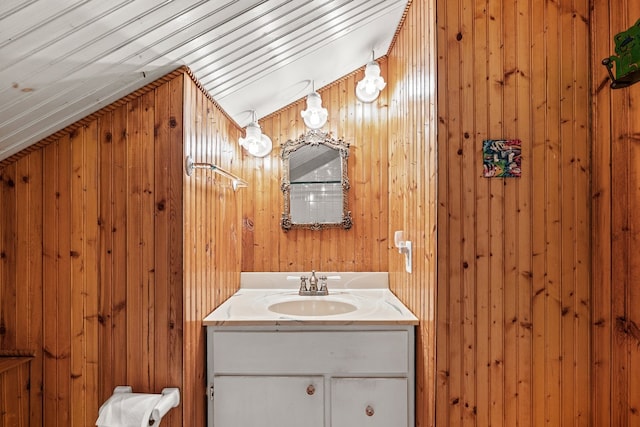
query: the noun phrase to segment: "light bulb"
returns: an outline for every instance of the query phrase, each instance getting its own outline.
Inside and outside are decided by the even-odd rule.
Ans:
[[[252,140],[249,145],[248,149],[249,153],[255,156],[260,150],[260,148],[257,141],[253,140]]]
[[[239,144],[243,147],[252,155],[256,157],[264,157],[272,151],[272,142],[270,138],[262,133],[259,124],[255,121],[246,126],[246,134],[245,138],[239,138]]]
[[[316,111],[311,111],[309,117],[309,121],[314,127],[319,125],[321,122],[320,116],[318,112]]]
[[[307,127],[313,129],[317,129],[321,127],[327,122],[328,112],[326,108],[322,108],[320,95],[314,91],[307,96],[307,109],[301,112],[301,115]]]
[[[374,61],[368,63],[365,69],[365,76],[361,81],[357,83],[356,90],[356,95],[359,100],[366,103],[373,102],[378,96],[380,92],[386,85],[383,78],[380,75],[380,67],[378,63]]]

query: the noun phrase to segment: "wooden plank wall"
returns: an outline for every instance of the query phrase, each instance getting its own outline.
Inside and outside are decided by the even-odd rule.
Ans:
[[[196,170],[191,177],[184,178],[184,336],[184,385],[182,398],[185,406],[183,426],[206,426],[206,335],[201,320],[238,289],[240,278],[242,226],[241,206],[249,189],[243,188],[234,193],[230,181],[210,171]],[[203,92],[193,80],[187,79],[184,88],[184,153],[190,154],[195,161],[212,163],[240,176],[240,147],[237,142],[241,132]]]
[[[36,152],[0,170],[0,255],[0,349],[21,349],[40,350],[31,364],[30,389],[30,418],[34,425],[42,425],[42,402],[43,366],[42,350],[43,340],[43,260],[42,256],[43,186],[42,152]]]
[[[436,425],[457,426],[568,426],[589,425],[591,409],[586,393],[590,386],[590,208],[589,1],[438,0],[438,296]],[[523,171],[520,179],[482,179],[481,142],[488,139],[519,138],[523,145]]]
[[[284,232],[279,225],[283,206],[283,197],[280,188],[281,166],[280,145],[305,133],[306,128],[299,112],[307,108],[305,99],[258,121],[263,131],[272,139],[274,146],[272,153],[264,158],[255,158],[244,152],[242,160],[242,174],[250,183],[242,209],[244,220],[242,239],[243,271],[377,271],[386,271],[388,256],[388,176],[387,99],[385,93],[373,104],[364,104],[356,101],[354,85],[363,77],[363,69],[319,90],[323,105],[329,112],[328,122],[322,129],[350,144],[348,171],[351,187],[348,198],[354,226],[348,231],[340,228],[317,231],[296,229]],[[385,75],[386,60],[379,63]]]
[[[593,388],[592,401],[594,426],[640,426],[640,335],[638,327],[640,323],[640,263],[635,255],[640,249],[640,242],[637,237],[640,230],[640,218],[637,213],[640,208],[640,150],[638,143],[640,132],[640,85],[614,90],[609,87],[610,80],[601,60],[615,54],[614,36],[632,26],[640,17],[640,3],[631,1],[619,2],[594,2],[592,27],[593,113],[593,260]]]
[[[6,329],[1,348],[26,348],[36,351],[31,378],[32,402],[31,425],[89,426],[95,423],[99,406],[119,384],[129,384],[138,392],[155,392],[168,385],[182,387],[182,247],[174,243],[181,241],[182,195],[181,129],[172,125],[172,116],[182,120],[182,73],[178,77],[108,108],[103,112],[51,137],[48,143],[4,168],[1,172],[4,210],[1,217],[3,265],[2,284],[2,318]],[[176,411],[166,425],[181,425],[180,411]],[[7,292],[14,292],[14,298],[6,298]]]
[[[11,357],[0,357],[0,427],[26,427],[30,426],[30,363],[29,358]]]
[[[0,348],[30,348],[38,350],[31,371],[31,425],[92,425],[99,404],[117,383],[126,382],[140,390],[161,388],[174,380],[184,386],[183,409],[165,422],[168,426],[200,422],[204,414],[204,381],[202,316],[234,291],[240,264],[243,271],[330,270],[390,271],[393,289],[421,319],[418,347],[418,425],[592,425],[605,426],[638,425],[638,358],[634,253],[636,248],[635,193],[636,87],[611,93],[598,62],[613,52],[612,35],[631,25],[640,11],[632,2],[595,4],[591,17],[587,0],[544,2],[414,0],[395,45],[381,65],[389,85],[374,105],[357,103],[352,90],[362,71],[319,90],[331,115],[326,128],[353,144],[349,171],[354,188],[350,195],[355,227],[350,230],[281,232],[278,144],[303,133],[302,101],[261,120],[262,130],[273,138],[275,149],[266,159],[255,159],[237,150],[237,131],[185,75],[88,122],[0,170]],[[481,140],[488,138],[520,138],[523,142],[523,177],[510,180],[482,179]],[[234,193],[208,171],[185,179],[182,175],[182,97],[184,101],[184,152],[221,164],[249,180],[251,188]],[[402,273],[402,258],[392,246],[391,232],[403,228],[416,245],[413,274]],[[593,71],[593,203],[590,197],[589,65]],[[436,53],[438,81],[437,151],[430,142],[434,137],[433,96]],[[591,290],[590,206],[593,210],[593,296]],[[151,141],[178,138],[180,146],[152,147]],[[146,353],[139,348],[139,333],[155,339]],[[437,9],[437,51],[424,48],[435,42],[433,1]],[[433,214],[437,191],[437,249]],[[588,44],[590,21],[593,39],[591,59]],[[136,264],[121,254],[131,250]]]
[[[0,170],[0,321],[0,349],[35,349],[31,375],[31,425],[89,426],[96,422],[98,407],[120,383],[131,385],[136,392],[159,392],[163,387],[180,386],[183,404],[170,412],[162,425],[179,426],[186,425],[204,424],[204,342],[200,319],[234,290],[240,270],[239,199],[229,189],[219,190],[205,174],[186,180],[183,170],[183,111],[189,152],[231,167],[238,130],[196,88],[187,72],[180,70],[51,137],[40,149],[33,150]],[[183,253],[183,231],[187,237]]]
[[[279,226],[282,204],[279,144],[306,132],[299,112],[307,107],[303,100],[259,121],[262,129],[274,141],[274,152],[265,158],[257,159],[244,154],[242,175],[251,182],[243,206],[243,271],[389,271],[392,288],[421,320],[418,343],[417,416],[419,425],[433,425],[434,412],[435,326],[435,97],[435,11],[433,2],[422,0],[413,2],[407,13],[403,27],[388,57],[379,61],[388,86],[373,104],[362,104],[354,97],[355,85],[364,75],[361,70],[319,90],[325,107],[329,110],[328,124],[323,128],[350,143],[349,174],[352,185],[349,196],[354,222],[353,228],[347,231],[338,229],[318,231],[294,230],[284,233]],[[404,261],[393,245],[393,231],[403,229],[415,244],[413,274],[404,273]],[[426,49],[422,43],[431,44],[432,49]]]
[[[389,53],[386,93],[389,99],[388,153],[389,159],[389,208],[387,233],[389,240],[389,259],[390,287],[421,321],[416,333],[416,418],[418,426],[433,426],[435,417],[435,378],[436,327],[435,316],[436,294],[436,121],[435,113],[436,85],[435,1],[414,0],[408,10],[403,24]],[[392,242],[395,230],[404,230],[406,239],[413,241],[412,274],[405,272],[404,256],[398,253]]]

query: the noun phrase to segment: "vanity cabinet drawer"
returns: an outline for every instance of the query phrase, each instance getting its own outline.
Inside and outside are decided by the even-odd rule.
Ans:
[[[408,383],[407,378],[331,378],[331,427],[346,427],[361,426],[374,427],[407,426],[409,417],[408,398]]]
[[[410,371],[409,334],[406,330],[360,331],[356,332],[340,331],[257,331],[226,331],[209,329],[213,364],[213,374],[298,374],[323,372],[334,373],[349,373],[349,375],[405,375]]]

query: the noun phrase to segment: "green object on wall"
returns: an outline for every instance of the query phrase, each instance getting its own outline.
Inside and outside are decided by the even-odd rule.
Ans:
[[[611,88],[615,89],[627,87],[635,83],[640,80],[640,18],[634,25],[627,30],[616,34],[614,38],[616,54],[602,60],[602,62],[607,68],[610,77],[612,81]],[[613,73],[614,63],[615,65],[615,78]]]

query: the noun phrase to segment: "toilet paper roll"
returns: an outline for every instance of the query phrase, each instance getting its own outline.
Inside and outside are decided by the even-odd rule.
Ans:
[[[116,393],[104,403],[100,409],[99,416],[96,422],[97,427],[149,427],[148,421],[153,409],[162,397],[162,395],[156,394],[132,393]]]

